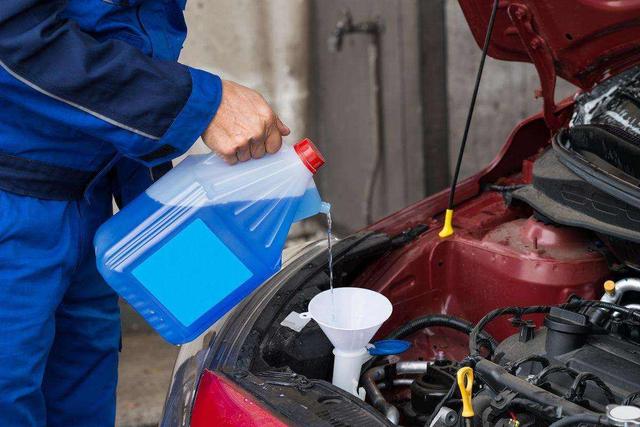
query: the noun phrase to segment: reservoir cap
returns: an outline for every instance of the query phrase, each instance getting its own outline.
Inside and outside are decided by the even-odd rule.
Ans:
[[[294,149],[302,161],[309,170],[314,174],[316,173],[318,169],[324,165],[325,161],[324,157],[315,145],[310,139],[306,138],[299,142],[294,145]]]
[[[374,342],[368,350],[370,355],[377,356],[393,355],[400,354],[406,351],[411,347],[411,343],[409,341],[388,339],[390,340],[381,340]]]

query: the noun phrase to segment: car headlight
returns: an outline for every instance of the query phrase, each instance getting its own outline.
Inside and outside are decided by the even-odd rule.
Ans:
[[[230,323],[230,319],[236,319],[235,312],[242,312],[244,318],[250,317],[258,304],[247,304],[257,297],[268,298],[285,282],[311,259],[327,247],[326,241],[319,241],[287,249],[283,254],[283,266],[280,271],[257,289],[195,340],[182,346],[177,358],[172,375],[172,381],[165,402],[162,419],[160,423],[160,427],[180,427],[189,425],[192,410],[200,378],[204,369],[210,365],[212,359],[215,355],[216,339],[224,328]]]

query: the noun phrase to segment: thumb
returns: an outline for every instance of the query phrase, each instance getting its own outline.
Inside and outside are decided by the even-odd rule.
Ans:
[[[279,131],[282,136],[286,136],[290,134],[291,132],[291,130],[278,118],[276,118],[276,124]]]

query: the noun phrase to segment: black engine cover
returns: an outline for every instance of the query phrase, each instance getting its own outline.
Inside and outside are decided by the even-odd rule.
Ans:
[[[593,326],[583,315],[558,309],[554,309],[546,320],[545,327],[538,329],[532,338],[527,340],[520,334],[509,337],[498,346],[494,360],[518,376],[535,381],[535,376],[543,370],[545,364],[570,368],[575,373],[590,373],[602,381],[611,391],[616,401],[620,402],[627,395],[640,390],[640,345],[632,341]],[[548,375],[538,385],[561,396],[567,396],[575,377],[570,372],[560,370]],[[585,381],[583,402],[595,409],[602,409],[608,403],[606,394],[593,380]],[[523,363],[533,356],[542,356]]]

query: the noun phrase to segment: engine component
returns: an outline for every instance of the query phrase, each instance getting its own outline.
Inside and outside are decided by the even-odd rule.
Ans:
[[[535,162],[532,185],[513,192],[513,197],[525,202],[546,217],[559,224],[582,227],[597,232],[619,260],[631,268],[640,269],[638,262],[640,250],[640,118],[640,69],[636,67],[611,79],[577,97],[571,127],[561,130],[553,139],[552,150],[548,151]]]
[[[549,150],[540,157],[534,164],[532,185],[517,190],[512,193],[513,198],[523,201],[554,223],[583,228],[625,240],[640,242],[640,209],[613,197],[584,180],[561,163],[556,152]]]
[[[621,303],[621,301],[625,293],[630,291],[640,293],[640,279],[632,278],[626,278],[614,283],[608,281],[605,285],[605,292],[601,298],[601,301],[617,304]]]
[[[400,375],[417,374],[421,374],[427,371],[429,363],[422,361],[408,361],[404,362],[400,362],[394,365],[383,365],[374,367],[365,372],[361,379],[362,385],[366,392],[367,398],[376,409],[380,410],[393,424],[398,424],[400,418],[400,414],[397,408],[385,399],[376,383],[380,382],[388,378],[388,370],[393,370],[393,376]]]
[[[407,421],[411,424],[423,426],[427,424],[434,425],[446,425],[450,421],[451,415],[447,415],[451,409],[444,407],[447,399],[446,397],[452,389],[455,390],[456,378],[455,380],[456,365],[448,361],[436,361],[429,368],[425,374],[419,377],[411,384],[410,389],[411,395],[410,402],[402,408]],[[431,423],[428,422],[430,417],[432,417]],[[458,418],[456,413],[456,423]]]
[[[640,426],[640,408],[635,406],[619,405],[609,405],[607,408],[607,415],[610,425],[627,427],[636,426]]]
[[[620,402],[629,394],[640,390],[640,349],[637,342],[630,340],[628,336],[620,333],[626,330],[618,326],[613,331],[593,324],[587,315],[558,308],[552,308],[545,320],[543,328],[537,330],[533,338],[525,342],[521,341],[519,335],[515,335],[501,342],[496,351],[495,361],[519,377],[528,378],[530,383],[560,396],[583,407],[602,413],[607,404]],[[610,316],[612,320],[608,325],[630,322],[637,326],[636,320]]]
[[[539,407],[539,411],[545,412],[547,416],[558,418],[565,416],[580,414],[589,413],[590,411],[581,406],[555,394],[547,392],[543,389],[517,376],[510,373],[503,367],[486,359],[482,359],[476,364],[475,369],[477,373],[485,384],[488,384],[491,389],[496,390],[500,392],[505,391],[509,392],[512,401],[514,399],[513,393],[530,400]],[[507,396],[494,399],[501,403],[506,409]]]
[[[612,198],[618,199],[636,207],[640,207],[640,139],[636,136],[628,135],[626,131],[615,127],[595,125],[580,125],[571,128],[562,130],[553,140],[553,149],[562,163],[586,182],[607,194]]]
[[[551,356],[556,356],[568,353],[583,346],[592,330],[586,316],[581,314],[556,308],[552,308],[549,315],[545,318],[544,323],[547,329],[546,334],[545,345],[546,353]]]
[[[459,416],[457,412],[451,409],[443,406],[435,416],[429,427],[453,427],[458,425]]]
[[[475,415],[473,407],[471,402],[472,396],[474,379],[473,370],[471,367],[466,366],[461,368],[457,371],[457,382],[461,396],[463,408],[461,414],[465,421],[465,427],[471,427],[474,415]]]
[[[437,367],[433,366],[426,374],[420,377],[413,382],[410,387],[411,393],[411,407],[416,414],[430,415],[436,408],[439,403],[449,390],[455,380],[453,376],[445,370]]]
[[[462,417],[467,425],[515,427],[563,426],[585,424],[640,426],[640,406],[633,406],[640,396],[640,341],[638,337],[640,311],[610,302],[621,300],[626,292],[638,290],[639,282],[634,279],[620,280],[618,290],[610,283],[605,287],[609,296],[605,301],[570,298],[567,303],[557,306],[505,307],[488,312],[469,332],[469,346],[470,356],[459,362],[437,359],[432,362],[398,362],[372,368],[364,375],[362,381],[372,403],[393,421],[409,425],[435,426],[459,425]],[[478,338],[489,323],[505,314],[513,316],[512,323],[522,330],[499,343],[492,354],[486,358],[480,355]],[[543,327],[536,329],[533,323],[522,316],[546,314]],[[414,332],[413,324],[420,325],[420,318],[399,329],[401,336]],[[399,378],[403,374],[415,373],[424,368],[423,374],[416,378]],[[388,403],[406,401],[406,384],[411,393],[408,403]],[[472,396],[472,406],[463,403],[468,396]],[[475,373],[475,381],[469,373]]]
[[[549,426],[550,427],[562,427],[590,425],[594,425],[598,426],[603,425],[608,425],[608,421],[605,416],[594,414],[580,414],[562,418]]]

